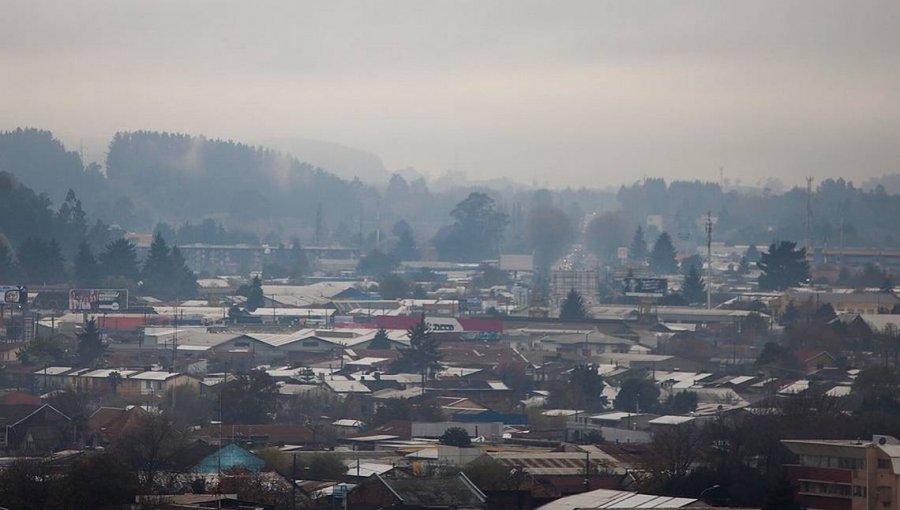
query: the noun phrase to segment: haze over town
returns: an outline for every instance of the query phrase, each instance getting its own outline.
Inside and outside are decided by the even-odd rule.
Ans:
[[[272,145],[304,159],[302,140],[321,140],[359,149],[380,157],[388,172],[411,167],[434,177],[459,170],[478,180],[503,177],[548,186],[618,186],[642,177],[718,179],[720,167],[728,178],[751,185],[774,176],[793,186],[807,176],[863,179],[897,171],[900,97],[900,35],[895,27],[900,8],[894,1],[616,2],[575,1],[559,2],[330,2],[325,6],[301,2],[125,2],[89,0],[57,3],[4,1],[0,21],[0,114],[6,127],[29,126],[52,130],[73,148],[83,143],[91,160],[102,161],[110,137],[119,130],[152,129]]]
[[[582,510],[617,509],[900,510],[900,2],[496,1],[148,1],[0,2],[0,510],[322,510]]]

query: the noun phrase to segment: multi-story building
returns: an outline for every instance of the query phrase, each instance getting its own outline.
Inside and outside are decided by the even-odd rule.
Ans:
[[[870,440],[783,440],[783,444],[797,456],[797,463],[786,466],[788,476],[796,488],[798,501],[809,509],[836,510],[881,510],[900,509],[900,441],[890,436],[876,435]]]

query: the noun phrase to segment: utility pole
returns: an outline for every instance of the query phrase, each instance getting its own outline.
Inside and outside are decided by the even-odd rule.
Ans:
[[[706,234],[707,248],[706,289],[707,291],[707,310],[711,309],[711,264],[712,260],[711,253],[711,239],[713,227],[713,224],[710,211],[708,211],[705,227]]]
[[[808,255],[812,250],[812,236],[811,232],[812,226],[812,189],[813,177],[806,177],[806,184],[807,200],[806,205],[806,249]]]

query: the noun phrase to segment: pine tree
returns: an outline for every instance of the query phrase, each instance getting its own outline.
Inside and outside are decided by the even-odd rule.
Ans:
[[[648,253],[648,249],[645,237],[644,232],[641,226],[638,226],[634,234],[629,250],[629,257],[632,261],[643,262],[647,257]]]
[[[372,350],[389,350],[391,345],[390,340],[388,336],[386,330],[382,329],[377,330],[372,342],[370,343],[368,348]]]
[[[650,267],[652,271],[658,274],[668,274],[676,272],[678,267],[676,259],[676,253],[670,237],[668,233],[663,232],[659,237],[654,245],[650,258]]]
[[[169,259],[169,264],[172,270],[168,284],[170,288],[170,297],[173,292],[176,299],[190,299],[196,297],[198,289],[198,284],[196,275],[188,266],[181,252],[176,245],[172,247]]]
[[[0,283],[4,283],[11,284],[14,280],[14,265],[11,246],[3,234],[0,234]]]
[[[96,287],[99,283],[99,277],[100,271],[98,263],[89,246],[86,242],[82,241],[79,246],[74,262],[73,271],[73,276],[76,286],[83,288],[91,288]]]
[[[681,295],[687,303],[698,303],[704,301],[706,292],[705,285],[700,275],[696,265],[691,265],[688,273],[684,280],[681,291]]]
[[[758,283],[761,290],[783,290],[807,281],[809,277],[809,265],[806,259],[806,252],[805,248],[796,249],[796,243],[788,241],[782,241],[778,244],[772,243],[767,253],[762,254],[757,264],[763,273],[759,278]]]
[[[145,260],[142,273],[143,288],[148,294],[155,295],[161,295],[165,290],[165,284],[170,275],[173,271],[170,261],[169,254],[170,251],[160,231],[154,235],[149,252]]]
[[[253,311],[264,306],[265,304],[265,300],[262,288],[262,283],[259,277],[255,275],[249,287],[245,307],[248,311]]]
[[[108,244],[104,252],[99,255],[101,269],[101,273],[104,278],[122,278],[134,282],[138,281],[139,273],[135,245],[131,242],[125,239],[119,239]]]
[[[82,332],[77,334],[77,340],[78,358],[81,365],[86,367],[95,366],[102,357],[105,350],[99,330],[94,319],[90,319],[85,324]]]
[[[571,289],[561,304],[559,317],[561,320],[574,321],[586,320],[590,317],[585,305],[584,299],[575,289]]]
[[[400,355],[394,364],[393,369],[399,371],[407,371],[415,373],[421,373],[427,377],[432,377],[440,366],[441,355],[438,351],[439,342],[435,337],[423,314],[420,321],[407,330],[407,335],[410,341],[410,347],[400,351]]]

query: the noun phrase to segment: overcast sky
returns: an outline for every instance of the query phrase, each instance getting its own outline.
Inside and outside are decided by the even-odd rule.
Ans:
[[[798,183],[804,175],[863,177],[900,171],[900,1],[748,1],[660,2],[466,1],[271,2],[261,1],[12,1],[0,0],[0,130],[26,125],[51,129],[74,147],[83,139],[93,148],[118,130],[170,130],[239,140],[294,137],[332,141],[377,153],[389,169],[411,166],[434,176],[454,167],[474,179],[507,176],[524,182],[600,186],[634,181],[644,175],[670,178],[717,178],[722,166],[726,177],[752,183],[767,175]]]

